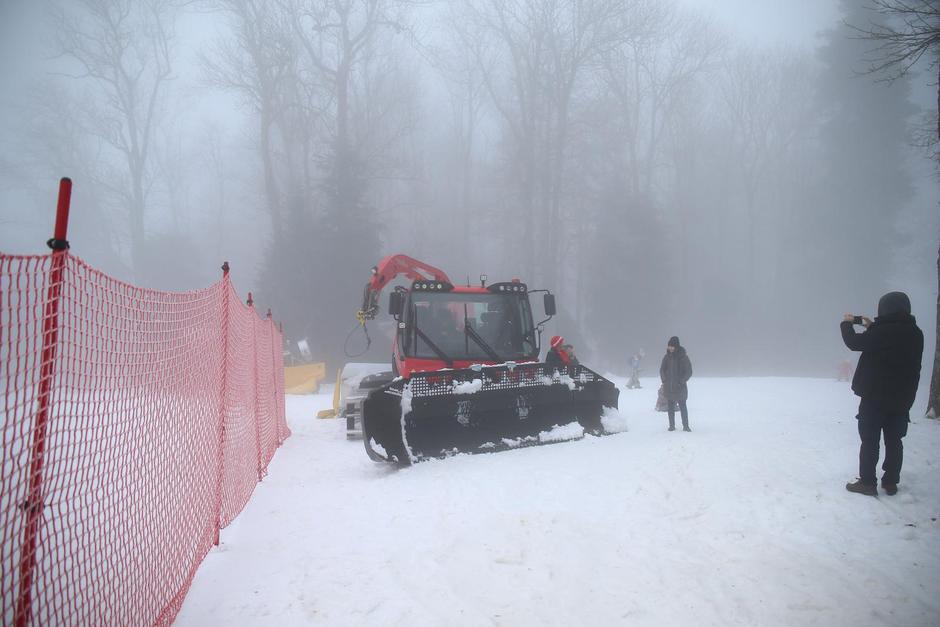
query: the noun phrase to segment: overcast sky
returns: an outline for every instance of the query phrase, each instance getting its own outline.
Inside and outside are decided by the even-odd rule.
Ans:
[[[818,31],[829,28],[838,17],[837,0],[680,0],[689,6],[697,7],[712,15],[736,34],[749,38],[755,43],[760,42],[814,46]],[[42,3],[32,0],[0,0],[0,62],[5,70],[9,70],[9,62],[19,53],[35,48],[28,43],[33,40],[31,23],[41,15]]]
[[[698,8],[712,15],[735,35],[743,37],[751,43],[761,43],[779,45],[795,45],[813,47],[818,46],[817,36],[820,31],[830,28],[839,18],[838,4],[836,0],[680,0],[687,5]]]

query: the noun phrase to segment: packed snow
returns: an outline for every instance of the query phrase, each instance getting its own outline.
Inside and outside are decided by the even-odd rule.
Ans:
[[[518,438],[502,438],[502,444],[511,448],[516,448],[525,445],[537,442],[539,439],[537,435]]]
[[[604,408],[601,418],[601,422],[603,427],[606,432],[611,434],[624,432],[628,430],[628,423],[625,415],[620,413],[619,409],[611,408]]]
[[[561,374],[556,370],[552,376],[542,376],[540,379],[541,384],[546,385],[551,385],[556,383],[560,383],[566,386],[573,391],[579,387],[570,376],[566,374]],[[580,377],[580,381],[582,384],[587,382],[587,377],[583,373]]]
[[[402,418],[412,411],[412,407],[413,395],[410,384],[403,385],[401,400]]]
[[[376,442],[374,438],[370,438],[369,445],[375,452],[383,457],[388,458],[388,454],[385,448],[380,444]]]
[[[460,395],[473,394],[479,391],[483,388],[483,383],[482,379],[473,379],[472,381],[464,382],[453,382],[453,393]]]
[[[543,431],[535,435],[516,438],[501,438],[502,445],[512,448],[516,448],[536,443],[553,443],[579,439],[584,436],[584,428],[576,421],[562,425],[556,425],[547,431]],[[495,443],[488,442],[480,446],[481,449],[495,448]]]
[[[538,440],[542,443],[546,443],[559,442],[581,438],[584,434],[584,428],[576,421],[563,425],[555,425],[551,430],[540,432]]]
[[[914,416],[905,445],[904,468],[897,496],[872,498],[846,492],[843,484],[857,475],[856,400],[846,384],[827,380],[774,378],[696,379],[690,383],[690,433],[666,431],[666,415],[653,411],[657,382],[644,379],[642,390],[626,390],[620,378],[620,411],[605,415],[630,431],[558,444],[424,462],[402,470],[368,460],[361,441],[348,441],[341,421],[315,419],[316,412],[330,405],[330,394],[287,398],[288,421],[293,433],[277,453],[262,484],[200,568],[176,622],[180,625],[614,625],[940,625],[940,480],[940,423]]]

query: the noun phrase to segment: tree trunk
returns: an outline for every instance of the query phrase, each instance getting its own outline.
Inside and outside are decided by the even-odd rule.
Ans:
[[[270,135],[273,122],[269,107],[265,103],[262,107],[260,123],[261,140],[261,149],[264,173],[265,192],[272,229],[275,238],[283,232],[281,217],[280,197],[274,168],[274,157],[272,152],[271,139]]]
[[[344,159],[349,148],[348,131],[348,97],[350,66],[344,53],[344,59],[340,64],[336,73],[336,97],[337,151]]]
[[[131,237],[131,259],[135,280],[139,282],[144,281],[144,267],[146,258],[144,248],[146,239],[145,226],[144,160],[137,150],[137,145],[134,141],[134,149],[128,158],[128,170],[131,181],[130,233]]]
[[[135,280],[141,283],[144,279],[144,273],[145,257],[144,252],[145,240],[143,186],[140,173],[132,172],[132,196],[131,219],[131,258]]]
[[[548,239],[549,247],[547,259],[553,260],[547,267],[548,275],[546,279],[548,285],[554,288],[560,287],[560,279],[565,278],[559,276],[566,255],[554,252],[564,250],[566,243],[564,235],[564,226],[561,205],[563,188],[564,162],[567,146],[568,107],[571,95],[571,89],[566,87],[566,93],[561,96],[558,109],[554,137],[555,149],[549,152],[552,158],[550,210]]]
[[[462,256],[466,259],[470,259],[472,263],[477,264],[481,262],[478,251],[472,249],[470,242],[478,241],[475,236],[476,217],[471,215],[471,182],[473,162],[473,142],[476,129],[475,97],[472,77],[468,82],[468,88],[466,94],[466,118],[463,127],[461,165],[460,213],[463,227],[466,238],[461,238]]]
[[[927,415],[932,418],[936,418],[940,413],[940,248],[938,248],[938,261],[937,259],[938,281],[937,316],[935,322],[935,351],[933,363],[932,376],[927,406]]]
[[[931,382],[927,406],[927,416],[934,418],[940,416],[940,248],[938,248],[938,259],[937,263],[938,279],[938,288],[937,311],[935,323],[935,350]],[[938,114],[937,128],[938,134],[938,140],[940,140],[940,114]],[[938,83],[938,112],[940,112],[940,83]],[[940,78],[940,68],[938,68],[938,78]]]
[[[525,144],[522,149],[523,157],[523,174],[524,178],[522,190],[523,219],[518,231],[523,234],[521,250],[522,256],[520,271],[525,277],[534,277],[528,280],[534,280],[535,261],[536,255],[535,237],[536,231],[534,212],[535,198],[534,200],[536,172],[534,141],[534,131],[527,131],[524,140]],[[512,244],[510,240],[507,244]]]

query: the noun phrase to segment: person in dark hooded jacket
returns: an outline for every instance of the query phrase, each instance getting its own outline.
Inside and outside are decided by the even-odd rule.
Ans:
[[[896,494],[903,460],[903,448],[902,439],[907,433],[910,409],[914,401],[919,382],[924,340],[923,335],[911,313],[911,305],[908,296],[902,292],[890,292],[881,298],[878,305],[878,314],[874,321],[862,316],[862,323],[867,329],[859,335],[854,328],[855,316],[846,314],[840,326],[844,342],[850,350],[861,352],[852,384],[852,391],[861,398],[857,418],[861,442],[859,456],[859,479],[845,486],[851,492],[877,496],[876,467],[879,457],[879,444],[883,433],[885,444],[885,458],[882,467],[882,489],[889,495]]]
[[[678,403],[684,431],[690,432],[687,404],[688,394],[687,382],[692,377],[692,365],[685,348],[681,346],[678,337],[672,336],[667,343],[667,351],[661,363],[660,372],[664,395],[667,401],[669,424],[668,431],[675,431],[675,407]]]
[[[562,336],[553,336],[550,341],[550,349],[546,356],[545,363],[547,367],[558,369],[565,367],[578,365],[578,361],[574,354],[573,348],[570,344],[566,344]]]

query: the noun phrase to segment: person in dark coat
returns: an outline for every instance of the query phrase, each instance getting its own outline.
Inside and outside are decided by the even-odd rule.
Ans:
[[[904,292],[891,292],[880,298],[876,320],[846,314],[840,326],[844,342],[850,350],[861,352],[852,383],[852,390],[860,399],[857,421],[861,442],[859,456],[859,480],[846,484],[848,491],[877,496],[876,471],[882,434],[885,442],[885,454],[881,487],[888,495],[896,495],[903,459],[902,439],[907,433],[910,409],[914,401],[919,383],[924,339],[912,313],[909,297]],[[867,328],[861,335],[855,332],[854,325],[859,321]]]
[[[559,369],[563,367],[577,365],[578,361],[574,354],[573,348],[564,342],[564,337],[555,335],[550,339],[550,349],[546,356],[545,363],[547,367],[552,368]]]
[[[675,431],[675,407],[678,403],[684,431],[690,432],[687,407],[688,391],[687,383],[692,375],[692,365],[685,348],[681,346],[678,337],[674,336],[669,339],[666,352],[661,363],[660,372],[664,395],[667,401],[669,424],[668,431]]]

